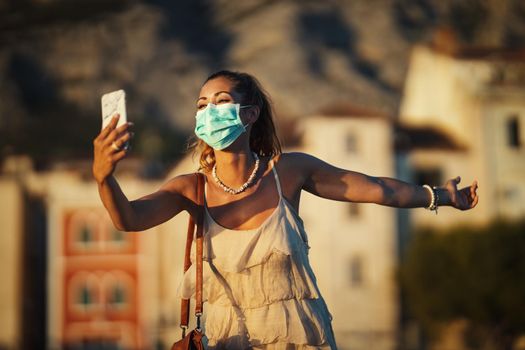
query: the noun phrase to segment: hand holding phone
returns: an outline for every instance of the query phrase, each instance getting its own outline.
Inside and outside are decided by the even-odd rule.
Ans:
[[[134,134],[130,130],[132,123],[128,123],[125,108],[125,95],[123,89],[106,94],[102,96],[102,130],[94,140],[94,151],[93,174],[96,180],[100,183],[110,175],[112,174],[117,163],[129,154],[129,143]],[[119,118],[115,118],[118,114]]]

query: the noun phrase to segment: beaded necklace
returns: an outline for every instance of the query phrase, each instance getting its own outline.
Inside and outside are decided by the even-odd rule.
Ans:
[[[218,177],[216,171],[216,163],[213,167],[212,171],[212,175],[216,183],[226,192],[232,194],[238,194],[246,190],[253,182],[255,178],[257,172],[259,168],[259,159],[257,155],[257,154],[252,152],[253,155],[255,159],[255,165],[253,170],[247,181],[240,187],[238,189],[234,189],[224,184]]]

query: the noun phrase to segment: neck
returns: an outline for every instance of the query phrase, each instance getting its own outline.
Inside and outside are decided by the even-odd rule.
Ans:
[[[248,148],[241,151],[230,152],[232,151],[214,151],[215,155],[217,176],[226,184],[231,187],[241,186],[248,179],[254,168],[255,164],[255,159],[250,149]]]

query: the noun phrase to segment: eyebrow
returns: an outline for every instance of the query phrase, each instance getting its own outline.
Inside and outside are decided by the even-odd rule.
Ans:
[[[229,97],[233,97],[229,91],[219,91],[214,94],[214,96],[217,96],[222,93],[226,93],[227,94],[231,96]],[[196,100],[197,104],[200,100],[207,99],[207,97],[203,96],[200,97]]]

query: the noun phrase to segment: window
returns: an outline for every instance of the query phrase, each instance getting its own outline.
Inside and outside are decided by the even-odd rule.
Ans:
[[[353,132],[348,132],[346,136],[345,143],[345,147],[347,152],[356,154],[358,150],[358,142],[356,134]]]
[[[126,272],[118,270],[113,270],[105,273],[103,277],[103,294],[105,298],[104,302],[107,309],[111,312],[118,314],[129,311],[133,308],[135,297],[136,280]]]
[[[424,169],[414,169],[414,182],[421,185],[427,184],[431,186],[438,186],[443,185],[443,177],[441,169],[437,168],[428,168]]]
[[[92,296],[89,290],[86,286],[85,286],[81,288],[79,292],[79,301],[78,299],[79,304],[88,305],[90,305],[92,302]]]
[[[358,203],[353,202],[349,202],[348,205],[348,212],[349,216],[354,217],[358,217],[360,213],[360,207]]]
[[[105,230],[104,241],[103,246],[105,251],[117,253],[123,253],[130,250],[133,245],[133,236],[126,232],[118,230],[108,225],[106,232]]]
[[[354,255],[350,260],[349,272],[350,276],[350,285],[353,287],[358,287],[362,286],[364,281],[363,268],[363,260],[361,256],[357,255]]]
[[[126,298],[125,291],[123,287],[120,283],[116,283],[113,287],[110,292],[109,300],[110,304],[116,305],[123,304],[126,302]]]
[[[111,240],[115,242],[121,242],[125,241],[125,233],[121,231],[114,229],[113,228],[111,236]]]
[[[104,227],[106,219],[105,215],[101,215],[100,210],[82,209],[69,209],[65,217],[69,219],[65,233],[65,238],[67,241],[67,249],[66,253],[69,255],[80,255],[97,253],[101,249],[100,240],[100,235]]]
[[[120,281],[118,281],[108,285],[107,296],[107,301],[108,305],[112,310],[117,311],[123,311],[129,308],[130,305],[128,303],[129,296],[124,284]]]
[[[71,312],[84,315],[95,312],[99,309],[100,305],[99,283],[99,279],[97,275],[93,273],[85,271],[78,271],[73,274],[71,278],[67,283],[67,292],[68,304],[71,305]]]
[[[89,288],[88,284],[83,284],[78,290],[77,296],[76,303],[84,307],[85,308],[89,308],[93,304],[95,303],[93,290]]]
[[[518,116],[515,115],[510,117],[507,121],[507,140],[509,147],[514,148],[520,148],[521,144],[520,135],[520,129],[519,120]]]
[[[78,233],[78,241],[84,244],[88,244],[92,242],[93,240],[93,235],[90,227],[86,224],[83,224],[81,228]]]

